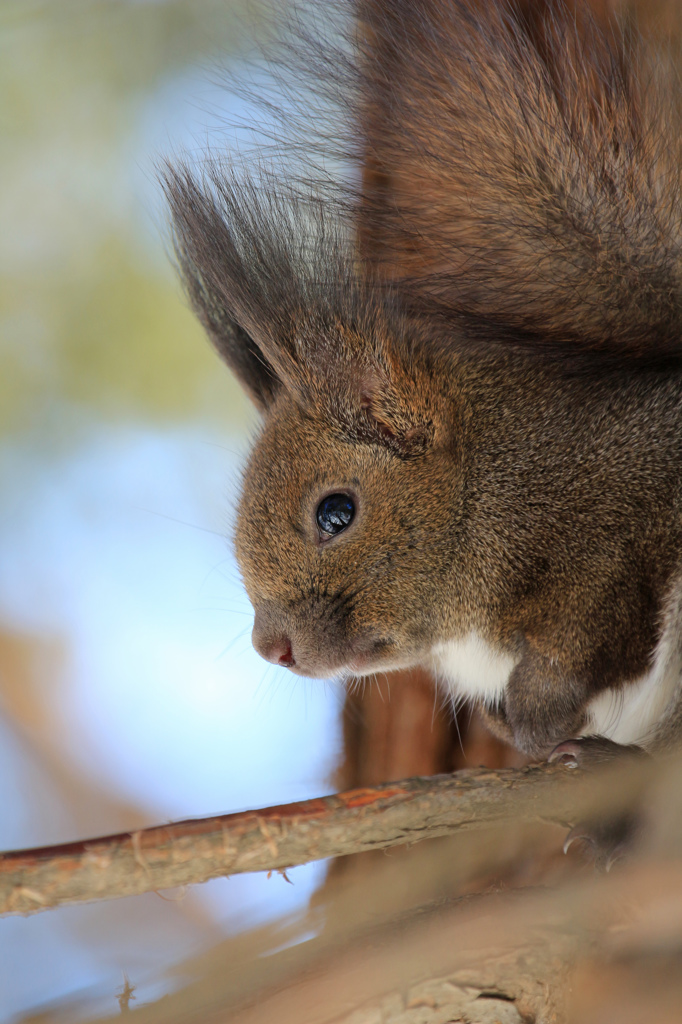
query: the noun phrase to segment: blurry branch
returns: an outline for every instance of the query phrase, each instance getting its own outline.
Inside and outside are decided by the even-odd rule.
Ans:
[[[426,912],[403,915],[368,933],[354,930],[349,919],[362,899],[373,902],[372,891],[342,888],[332,906],[325,906],[324,928],[318,940],[271,951],[280,935],[235,937],[190,964],[192,982],[156,1003],[136,1008],[136,1024],[289,1024],[441,1024],[445,1021],[481,1024],[680,1024],[682,983],[682,866],[679,861],[641,860],[608,875],[585,877],[557,887],[487,892],[431,906]],[[643,974],[646,996],[632,1013],[633,981]],[[673,1011],[661,1012],[659,996],[669,999],[672,986]],[[114,1024],[121,1019],[113,1016],[97,1024]],[[347,918],[348,929],[339,928],[339,916]],[[373,878],[374,888],[382,889],[381,879]],[[320,923],[308,917],[307,929]],[[619,1012],[610,1012],[611,998]],[[582,976],[576,980],[577,963]]]
[[[212,878],[246,872],[278,870],[319,859],[406,844],[500,823],[541,821],[569,825],[607,803],[612,813],[640,798],[652,770],[618,768],[619,785],[615,790],[608,772],[599,777],[559,765],[541,765],[517,770],[492,771],[481,769],[427,778],[420,777],[296,803],[202,819],[196,819],[57,846],[0,854],[0,914],[30,914],[63,904],[114,898],[203,882]]]

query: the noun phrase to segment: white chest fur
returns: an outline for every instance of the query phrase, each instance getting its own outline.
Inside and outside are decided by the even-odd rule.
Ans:
[[[592,700],[588,708],[588,717],[582,735],[597,734],[622,744],[647,743],[682,679],[682,652],[679,639],[676,645],[665,638],[659,645],[651,670],[640,678],[616,690],[607,690]],[[451,694],[454,700],[470,698],[493,706],[500,700],[516,662],[515,658],[493,647],[476,633],[470,633],[466,637],[437,645],[432,650],[433,666],[441,683]]]
[[[585,732],[597,733],[623,744],[633,743],[648,746],[660,742],[660,730],[665,731],[666,721],[671,711],[679,704],[682,690],[682,581],[676,580],[665,608],[662,633],[653,658],[650,670],[641,677],[615,691],[607,691],[593,700],[588,709],[589,718]]]
[[[493,647],[476,633],[472,632],[462,639],[450,641],[436,645],[432,651],[433,665],[439,677],[455,698],[459,696],[463,698],[469,697],[490,704],[498,702],[503,693],[510,674],[517,662],[513,657]]]
[[[665,610],[664,627],[649,671],[641,677],[614,690],[607,690],[591,701],[583,734],[600,734],[618,743],[650,745],[655,739],[655,733],[665,722],[671,708],[682,700],[682,582],[678,581],[673,588]],[[432,651],[433,666],[441,681],[456,700],[470,698],[491,705],[499,701],[516,662],[514,657],[493,647],[473,631],[465,637],[437,645]]]
[[[682,637],[669,630],[664,635],[656,651],[652,666],[649,672],[618,690],[605,691],[592,701],[588,709],[588,722],[584,732],[602,735],[618,743],[647,745],[652,741],[657,726],[664,722],[667,711],[676,698],[682,683]]]
[[[586,725],[581,735],[600,735],[620,744],[638,744],[645,743],[664,710],[669,696],[661,685],[661,680],[654,668],[651,672],[617,690],[606,690],[590,702]]]

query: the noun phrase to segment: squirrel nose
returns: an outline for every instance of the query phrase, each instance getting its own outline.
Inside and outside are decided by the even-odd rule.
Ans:
[[[283,635],[275,638],[271,638],[267,640],[260,640],[258,643],[254,638],[254,647],[264,659],[274,664],[289,668],[295,666],[295,661],[292,651],[291,643],[288,637]]]
[[[253,646],[263,658],[273,664],[291,668],[296,664],[292,649],[292,642],[289,636],[282,630],[274,630],[257,614],[255,620],[252,635]]]
[[[295,661],[292,651],[291,643],[288,637],[282,636],[275,639],[265,646],[264,651],[259,651],[267,660],[274,664],[289,668],[295,666]]]

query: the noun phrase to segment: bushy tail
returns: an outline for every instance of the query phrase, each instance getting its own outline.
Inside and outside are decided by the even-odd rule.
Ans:
[[[357,240],[359,261],[372,278],[391,282],[406,306],[445,324],[449,337],[515,341],[538,352],[580,351],[653,361],[682,355],[682,96],[675,60],[607,21],[597,24],[586,7],[563,0],[328,0],[316,13],[319,25],[334,11],[347,36],[309,31],[303,18],[271,66],[290,90],[283,106],[264,105],[277,127],[264,131],[291,166],[282,185],[265,172],[263,192],[249,191],[257,213],[249,220],[268,236],[266,190],[281,187],[285,195],[315,191]],[[216,252],[196,255],[190,220],[182,217],[182,170],[177,173],[174,205],[178,245],[195,303],[224,301],[216,291]],[[221,175],[236,180],[235,166],[218,160],[193,185],[229,235],[236,213],[213,202]],[[253,237],[251,249],[267,255],[282,249]],[[261,268],[266,277],[277,279],[276,265]]]
[[[441,307],[553,342],[653,359],[682,353],[682,142],[679,80],[672,54],[649,51],[642,41],[620,31],[616,25],[599,26],[585,9],[577,13],[560,0],[543,4],[543,16],[531,20],[506,0],[370,0],[359,5],[363,28],[357,66],[361,85],[356,94],[368,98],[356,114],[366,161],[364,193],[357,207],[361,238],[367,238],[366,254],[415,293],[437,298]]]

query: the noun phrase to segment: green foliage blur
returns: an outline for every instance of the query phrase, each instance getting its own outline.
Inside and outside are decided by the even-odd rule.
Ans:
[[[154,162],[175,147],[174,126],[162,123],[173,96],[181,97],[185,79],[191,84],[237,55],[259,23],[258,11],[235,0],[4,0],[0,5],[0,439],[49,435],[51,440],[72,438],[89,420],[175,422],[189,417],[243,419],[246,405],[228,372],[221,367],[188,309],[172,270],[162,208],[154,178]],[[190,95],[181,99],[200,133],[203,113]]]

